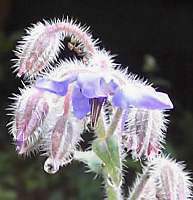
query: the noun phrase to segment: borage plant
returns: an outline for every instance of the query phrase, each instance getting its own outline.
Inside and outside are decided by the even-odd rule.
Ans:
[[[141,199],[148,200],[152,199],[177,200],[191,199],[190,181],[189,174],[184,171],[184,166],[161,153],[165,136],[167,121],[165,112],[174,107],[167,94],[155,90],[152,85],[133,74],[121,69],[121,65],[115,64],[113,58],[108,51],[99,48],[86,27],[82,27],[71,20],[66,20],[38,23],[26,30],[26,34],[17,46],[15,63],[14,67],[18,77],[23,77],[25,84],[19,95],[15,95],[15,101],[12,107],[13,111],[12,120],[10,124],[10,132],[13,136],[17,151],[19,155],[28,155],[32,152],[39,152],[47,157],[43,169],[48,173],[53,174],[73,160],[77,160],[85,163],[91,171],[104,177],[104,186],[106,190],[105,199],[114,200],[127,198],[131,200]],[[129,197],[121,191],[121,187],[124,174],[122,168],[125,157],[128,153],[134,159],[139,159],[143,157],[143,171],[130,191]],[[86,126],[90,128],[95,138],[87,151],[79,151],[78,145],[83,140],[81,136]],[[59,51],[64,48],[62,41],[66,36],[69,40],[67,45],[70,50],[74,51],[78,58],[63,61],[59,60],[57,65]]]

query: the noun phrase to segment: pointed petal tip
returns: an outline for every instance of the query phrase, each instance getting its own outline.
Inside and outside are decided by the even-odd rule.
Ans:
[[[173,105],[169,97],[166,93],[158,92],[154,91],[156,90],[151,90],[147,89],[149,90],[131,90],[131,92],[120,90],[117,91],[113,98],[113,102],[115,106],[121,107],[124,109],[131,107],[141,108],[148,109],[155,109],[162,110],[169,109],[173,109]]]
[[[169,97],[166,93],[158,92],[157,91],[158,97],[163,104],[165,110],[166,109],[173,109],[174,107],[172,102]]]

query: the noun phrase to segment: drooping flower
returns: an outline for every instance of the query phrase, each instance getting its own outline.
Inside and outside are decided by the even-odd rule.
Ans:
[[[123,109],[127,109],[133,107],[145,109],[157,109],[161,110],[174,108],[167,94],[160,92],[156,92],[156,90],[152,87],[135,78],[133,75],[127,76],[119,71],[111,67],[103,68],[100,66],[84,66],[84,64],[80,62],[63,62],[60,66],[46,77],[46,76],[36,81],[35,86],[39,89],[53,93],[61,96],[65,95],[69,85],[73,85],[72,104],[74,113],[77,118],[81,119],[91,112],[91,122],[93,122],[93,126],[96,125],[97,119],[99,115],[101,108],[103,104],[107,99],[112,101],[113,106],[119,107]]]
[[[134,199],[143,200],[155,199],[170,200],[187,200],[192,199],[192,194],[191,190],[192,184],[190,180],[190,174],[185,171],[184,165],[180,163],[176,163],[175,161],[163,156],[158,156],[160,157],[155,158],[147,163],[147,165],[143,170],[143,174],[138,177],[136,182],[130,193],[129,200],[136,200]]]
[[[142,158],[143,156],[147,158],[151,158],[157,155],[161,152],[166,130],[166,125],[168,121],[165,117],[164,111],[160,110],[143,109],[133,108],[132,108],[124,112],[122,119],[121,136],[123,139],[123,144],[125,148],[126,146],[127,151],[131,151],[131,153],[134,158]]]
[[[17,74],[20,78],[23,74],[26,77],[33,77],[43,71],[41,70],[52,68],[51,64],[57,59],[60,48],[64,48],[61,42],[65,37],[75,37],[77,42],[79,42],[83,47],[85,53],[87,57],[88,57],[95,53],[96,49],[95,45],[96,43],[88,32],[88,28],[79,26],[81,24],[76,24],[71,20],[67,19],[65,20],[57,20],[49,22],[45,21],[43,23],[39,22],[26,30],[26,34],[23,38],[19,43],[16,49],[16,53],[17,59],[14,59],[15,63],[14,67],[16,68]]]

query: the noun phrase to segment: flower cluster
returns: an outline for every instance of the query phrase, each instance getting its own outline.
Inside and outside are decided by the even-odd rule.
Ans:
[[[135,139],[138,130],[126,130],[130,133],[126,134],[128,149],[136,151],[140,151],[139,156],[143,151],[147,156],[153,152],[157,151],[157,143],[159,143],[159,132],[161,128],[159,123],[156,131],[156,126],[152,120],[157,120],[160,110],[171,109],[173,106],[167,94],[157,91],[149,84],[140,80],[136,76],[123,72],[113,61],[113,57],[109,53],[104,50],[99,50],[89,35],[82,29],[71,21],[66,20],[62,22],[58,21],[51,23],[39,23],[29,30],[18,48],[18,59],[16,64],[18,73],[18,76],[25,75],[25,78],[31,77],[35,77],[35,81],[31,81],[31,85],[21,91],[21,95],[18,96],[14,107],[14,122],[12,128],[12,132],[16,144],[16,148],[19,154],[24,154],[39,148],[49,156],[55,157],[63,163],[66,163],[76,145],[80,139],[81,129],[77,128],[78,124],[82,125],[87,117],[90,116],[90,123],[92,128],[95,128],[103,106],[105,102],[110,101],[113,107],[120,108],[126,112],[131,109],[131,113],[129,116],[134,114],[135,110],[140,109],[136,113],[136,115],[129,118],[138,120],[133,125],[141,124],[142,128],[141,136]],[[74,60],[72,61],[60,61],[58,65],[49,70],[51,61],[55,60],[61,46],[60,42],[63,36],[73,36],[81,43],[87,53],[87,62]],[[148,109],[146,114],[147,122],[143,122],[143,117],[139,119],[144,109]],[[135,143],[140,142],[139,147],[133,147]],[[123,120],[126,124],[127,120],[123,114]],[[123,138],[126,132],[122,130]],[[66,143],[71,145],[67,149]],[[160,118],[160,124],[164,120]],[[153,134],[156,135],[152,141]],[[46,69],[44,73],[41,72]],[[150,115],[157,115],[151,117]],[[152,140],[147,142],[145,140]]]
[[[90,158],[92,157],[104,167],[104,173],[107,177],[106,185],[110,185],[112,191],[119,191],[121,182],[121,155],[124,150],[131,153],[134,158],[142,158],[143,156],[148,159],[156,157],[161,151],[163,144],[166,127],[165,111],[173,108],[173,104],[167,94],[156,90],[151,84],[126,71],[122,70],[120,65],[114,63],[113,56],[108,52],[98,47],[96,42],[88,32],[88,28],[83,28],[72,21],[67,19],[62,21],[57,20],[50,22],[39,23],[28,29],[27,34],[20,43],[17,48],[16,54],[17,58],[14,66],[18,76],[26,81],[28,85],[21,89],[21,94],[14,97],[15,101],[11,108],[13,111],[10,131],[13,136],[18,154],[23,155],[27,155],[35,151],[40,151],[43,155],[47,157],[44,166],[45,171],[52,174],[57,172],[61,166],[65,165],[78,155],[84,155],[81,153],[77,153],[77,147],[82,139],[81,135],[86,124],[89,124],[93,131],[100,128],[100,133],[96,134],[98,138],[93,143],[93,152],[85,152]],[[71,39],[67,46],[70,50],[74,50],[79,55],[80,59],[67,60],[56,63],[60,49],[64,48],[61,42],[66,37]],[[83,160],[96,171],[96,166],[94,166],[83,156]],[[162,169],[160,169],[160,177],[162,177]]]

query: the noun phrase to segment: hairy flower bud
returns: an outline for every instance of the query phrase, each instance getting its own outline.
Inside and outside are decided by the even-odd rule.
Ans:
[[[152,161],[152,167],[153,165],[152,172],[152,177],[154,178],[156,187],[156,196],[158,199],[169,200],[169,199],[174,200],[185,200],[192,199],[191,189],[192,185],[190,181],[189,173],[185,172],[184,170],[185,166],[181,163],[177,163],[173,160],[167,158],[163,158],[159,157]]]
[[[143,174],[138,177],[136,182],[130,194],[129,200],[152,200],[156,199],[165,200],[187,200],[192,199],[191,189],[192,185],[190,181],[189,173],[185,172],[184,169],[185,168],[183,164],[177,163],[174,161],[170,159],[163,157],[157,157],[147,163],[147,167],[144,167],[143,172]]]
[[[49,108],[49,106],[44,96],[43,92],[38,90],[35,88],[27,88],[22,91],[22,92],[21,96],[18,96],[16,100],[15,104],[13,107],[13,121],[11,129],[11,133],[13,136],[16,143],[16,148],[19,154],[24,154],[28,153],[36,148],[36,142],[40,139],[41,135],[41,131],[40,127],[46,116],[48,112]]]
[[[156,198],[156,190],[153,178],[151,177],[150,176],[151,171],[151,167],[144,167],[143,172],[142,174],[137,176],[136,180],[133,187],[130,192],[129,199],[127,200],[155,200]]]
[[[14,66],[18,76],[20,77],[23,75],[32,77],[35,76],[43,70],[51,68],[51,63],[55,61],[58,55],[60,48],[63,47],[61,42],[63,38],[68,36],[73,37],[83,46],[84,50],[82,50],[87,56],[92,54],[96,51],[95,46],[96,42],[92,40],[91,35],[87,32],[87,28],[80,28],[80,24],[76,24],[71,20],[66,19],[62,21],[58,20],[51,22],[44,21],[44,23],[39,22],[32,27],[26,30],[27,35],[23,37],[23,40],[19,42],[19,44],[17,47],[16,55],[19,59],[15,59],[16,63]]]
[[[15,67],[18,72],[17,74],[19,77],[23,75],[31,75],[29,76],[36,74],[43,69],[47,67],[49,67],[49,63],[53,62],[56,58],[58,54],[59,50],[61,46],[60,39],[62,39],[60,34],[58,33],[52,33],[49,29],[50,25],[48,23],[42,24],[44,23],[38,23],[38,24],[33,26],[33,27],[28,29],[27,32],[28,35],[23,37],[23,41],[21,41],[17,48],[16,56],[18,57]]]
[[[131,151],[132,155],[136,158],[139,158],[143,156],[149,158],[153,157],[159,153],[160,153],[164,139],[165,135],[164,134],[166,130],[166,125],[167,121],[163,112],[164,111],[156,110],[139,109],[132,108],[130,109],[124,113],[122,121],[122,129],[123,145],[128,149],[126,150]]]
[[[46,153],[47,156],[48,154],[48,158],[45,162],[44,166],[44,170],[48,173],[54,174],[58,171],[60,166],[66,165],[68,163],[72,160],[73,154],[77,146],[81,139],[81,132],[83,129],[82,125],[83,125],[82,121],[72,117],[72,116],[67,118],[63,115],[56,120],[55,121],[55,125],[54,127],[48,135],[47,140],[44,146]]]
[[[83,128],[84,122],[74,117],[71,112],[71,100],[72,88],[70,87],[67,92],[66,96],[60,97],[55,101],[51,107],[50,111],[42,127],[44,131],[42,143],[42,147],[43,155],[48,156],[48,158],[45,162],[44,166],[44,170],[48,173],[53,174],[57,172],[61,166],[65,165],[71,161],[75,149],[81,139],[81,135]]]

